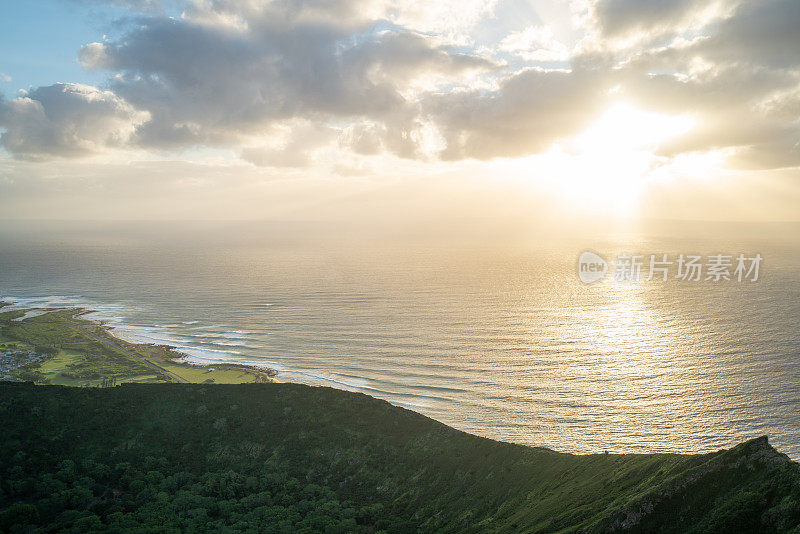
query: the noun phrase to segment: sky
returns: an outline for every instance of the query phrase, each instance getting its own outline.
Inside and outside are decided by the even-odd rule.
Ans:
[[[501,218],[548,221],[601,218],[757,221],[800,221],[800,4],[794,0],[575,0],[571,1],[255,0],[39,0],[4,4],[0,25],[0,218],[91,219],[332,219],[378,220]]]

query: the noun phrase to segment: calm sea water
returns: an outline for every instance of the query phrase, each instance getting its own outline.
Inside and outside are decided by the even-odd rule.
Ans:
[[[91,308],[126,340],[175,344],[192,360],[241,362],[278,368],[280,380],[332,386],[367,393],[423,413],[455,427],[484,436],[571,452],[626,451],[709,451],[759,435],[768,434],[774,446],[800,459],[800,247],[784,228],[766,228],[763,236],[677,238],[643,234],[600,235],[592,238],[470,239],[401,238],[391,231],[371,234],[319,224],[235,223],[154,224],[92,223],[50,224],[6,222],[0,231],[0,294],[23,306],[78,306]],[[757,283],[606,282],[586,287],[577,280],[575,264],[579,252],[589,247],[611,259],[622,251],[642,253],[760,253],[765,257]]]

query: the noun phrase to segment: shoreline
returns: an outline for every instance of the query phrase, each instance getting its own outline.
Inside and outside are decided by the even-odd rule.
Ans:
[[[223,367],[237,368],[256,376],[265,376],[271,382],[279,383],[280,381],[275,378],[279,371],[269,367],[260,367],[256,366],[230,362],[221,362],[218,364],[204,364],[193,362],[185,361],[192,356],[180,351],[178,347],[169,344],[153,343],[139,343],[127,340],[120,336],[114,333],[114,327],[109,326],[108,321],[100,319],[96,320],[89,317],[84,317],[85,320],[90,321],[98,327],[103,329],[104,333],[121,344],[140,345],[146,345],[161,349],[168,353],[172,353],[178,355],[170,359],[170,363],[200,368]],[[95,313],[93,310],[82,308],[63,308],[67,310],[75,310],[79,311],[73,316],[77,318]]]
[[[0,314],[11,313],[5,320],[5,326],[35,329],[38,324],[59,328],[67,344],[60,338],[56,344],[48,335],[26,333],[8,336],[5,346],[10,351],[47,352],[35,362],[27,361],[14,368],[15,374],[20,377],[34,378],[43,383],[49,383],[56,378],[64,385],[76,385],[89,386],[100,380],[100,385],[131,381],[165,381],[180,383],[198,382],[207,383],[254,383],[280,382],[275,378],[279,370],[270,367],[249,365],[232,362],[221,362],[217,364],[203,364],[190,361],[191,356],[172,345],[160,343],[140,343],[127,340],[116,334],[106,320],[88,317],[97,311],[82,307],[23,307],[7,301],[0,301]],[[99,369],[105,365],[86,365],[78,379],[73,371],[77,365],[75,359],[88,360],[89,349],[80,347],[93,342],[101,346],[93,348],[128,360],[137,367],[138,375],[114,373],[108,376]],[[44,371],[57,359],[65,360],[59,371],[46,375]],[[81,339],[80,343],[70,343],[76,336]],[[83,350],[83,355],[73,354]]]
[[[23,302],[18,303],[13,300],[0,301],[0,315],[10,308],[22,315],[31,310],[45,310],[49,313],[59,311],[72,314],[75,319],[89,323],[106,337],[123,346],[145,347],[153,352],[149,357],[162,356],[155,361],[164,375],[170,371],[160,366],[159,361],[187,370],[196,377],[183,380],[199,384],[215,375],[196,376],[209,371],[238,372],[248,375],[248,380],[252,382],[262,375],[264,382],[322,385],[348,391],[357,391],[377,398],[381,398],[395,405],[428,415],[467,432],[475,433],[491,439],[531,446],[545,446],[577,454],[594,454],[606,451],[631,453],[635,452],[648,453],[666,452],[664,448],[658,448],[659,442],[646,443],[644,449],[609,447],[602,444],[590,449],[571,446],[562,449],[563,444],[538,440],[526,440],[492,431],[491,426],[481,427],[474,425],[470,427],[453,421],[441,413],[436,414],[420,406],[409,403],[398,402],[369,387],[362,389],[351,389],[344,385],[337,385],[326,379],[324,383],[305,381],[295,378],[292,368],[281,380],[269,372],[280,373],[284,370],[231,362],[199,363],[192,361],[193,356],[168,343],[130,341],[117,334],[114,326],[121,318],[117,315],[108,315],[107,309],[79,305],[73,306],[30,306]],[[700,453],[731,446],[745,438],[731,438],[724,433],[719,434],[716,445],[679,449],[686,453]],[[134,328],[149,329],[151,323],[146,320],[133,323]],[[170,329],[171,325],[154,324],[153,328]],[[55,383],[63,385],[97,385],[98,379],[92,384],[73,384]],[[119,328],[123,330],[131,323],[121,322]],[[797,458],[796,454],[791,454],[791,442],[789,442],[790,457]],[[237,328],[237,325],[227,324],[225,328]],[[2,353],[2,336],[0,336],[0,353]],[[192,321],[189,325],[193,328],[198,321]],[[29,320],[36,321],[37,317],[31,316]],[[171,378],[171,382],[183,381]],[[0,334],[2,331],[2,322],[0,322]],[[787,447],[785,439],[782,447]],[[103,317],[90,317],[95,314]]]

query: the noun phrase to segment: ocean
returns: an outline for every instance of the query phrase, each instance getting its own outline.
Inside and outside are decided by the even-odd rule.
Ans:
[[[462,430],[487,437],[568,452],[702,452],[726,447],[765,433],[776,448],[800,459],[800,251],[796,226],[776,225],[742,235],[728,227],[724,239],[711,232],[597,232],[592,238],[468,228],[449,235],[433,235],[423,223],[407,233],[401,226],[375,230],[350,224],[245,222],[145,223],[3,221],[0,231],[0,297],[18,307],[82,307],[93,310],[92,318],[107,322],[119,336],[131,341],[172,344],[196,363],[237,362],[276,368],[280,380],[359,391],[407,407]],[[688,281],[673,279],[623,283],[609,278],[589,286],[578,280],[576,262],[583,250],[592,250],[612,263],[620,253],[670,255],[761,254],[759,280]]]

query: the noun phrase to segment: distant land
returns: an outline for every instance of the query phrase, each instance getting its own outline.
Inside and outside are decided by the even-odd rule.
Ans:
[[[2,312],[4,303],[0,302],[0,379],[23,380],[41,384],[77,386],[92,386],[113,385],[130,382],[143,383],[171,382],[208,383],[242,383],[272,381],[275,370],[228,364],[200,366],[181,361],[182,355],[166,345],[140,344],[130,343],[115,336],[101,324],[81,318],[89,310],[75,309],[20,309]]]
[[[495,441],[461,432],[422,415],[360,393],[270,381],[270,372],[227,366],[210,369],[176,362],[170,348],[127,343],[112,336],[105,328],[80,318],[80,310],[42,311],[17,310],[0,313],[0,352],[7,380],[0,382],[0,524],[1,532],[388,532],[637,532],[800,533],[800,465],[773,449],[763,436],[724,451],[702,454],[607,454],[577,455]]]

